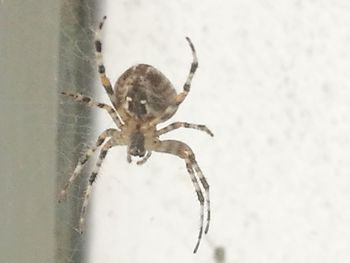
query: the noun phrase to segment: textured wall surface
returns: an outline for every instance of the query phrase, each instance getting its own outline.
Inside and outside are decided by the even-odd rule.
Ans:
[[[204,239],[197,255],[192,254],[198,233],[199,205],[183,161],[170,155],[154,154],[146,164],[141,167],[126,163],[126,147],[116,148],[109,153],[94,189],[90,221],[90,262],[175,262],[213,262],[213,249],[218,246],[226,248],[227,262],[268,263],[294,262],[303,263],[318,262],[350,262],[350,74],[350,3],[346,1],[290,1],[246,1],[242,0],[194,1],[112,1],[105,2],[107,19],[104,32],[104,51],[107,73],[114,82],[120,74],[130,66],[137,63],[148,63],[160,69],[180,91],[185,80],[192,58],[184,36],[190,36],[198,52],[199,68],[194,78],[190,94],[172,120],[206,124],[215,134],[214,139],[198,131],[182,129],[168,134],[164,138],[174,138],[188,143],[196,153],[197,159],[211,186],[212,222],[210,232]],[[100,130],[114,125],[108,117],[99,113]],[[100,86],[101,100],[108,101]]]

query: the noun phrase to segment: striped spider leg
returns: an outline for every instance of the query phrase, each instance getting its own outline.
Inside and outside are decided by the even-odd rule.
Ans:
[[[114,136],[114,135],[119,133],[119,131],[115,129],[110,128],[101,133],[96,142],[93,146],[89,147],[83,155],[79,158],[78,163],[75,168],[71,176],[62,189],[59,194],[59,202],[61,202],[65,199],[67,192],[68,189],[81,172],[82,169],[88,160],[100,146],[104,143],[107,138]]]
[[[118,131],[114,133],[114,134],[102,147],[95,166],[89,178],[85,194],[80,216],[79,223],[79,232],[82,233],[84,228],[86,210],[89,202],[90,197],[92,190],[92,186],[95,181],[98,174],[101,166],[109,150],[113,147],[121,145],[125,145],[125,141],[122,138],[121,133]]]
[[[200,203],[200,228],[197,242],[194,249],[193,253],[196,253],[199,247],[202,238],[203,232],[206,234],[209,230],[210,218],[210,208],[209,189],[209,185],[206,179],[196,161],[195,156],[193,152],[189,146],[182,142],[174,140],[166,140],[164,141],[159,141],[155,143],[151,146],[153,151],[171,154],[179,157],[185,161],[187,170],[190,176],[192,182],[194,186],[198,199]],[[206,226],[204,231],[204,210],[205,200],[207,205],[207,221]],[[205,195],[203,195],[202,187],[204,189]]]

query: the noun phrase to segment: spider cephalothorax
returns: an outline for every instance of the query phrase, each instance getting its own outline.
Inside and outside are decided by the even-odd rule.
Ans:
[[[146,152],[145,147],[145,137],[143,133],[138,129],[137,128],[131,133],[130,137],[130,141],[129,146],[128,153],[133,156],[143,157],[144,156]]]
[[[85,214],[93,184],[109,149],[115,146],[127,145],[127,160],[131,162],[131,156],[142,157],[136,164],[142,164],[147,161],[153,151],[176,155],[185,161],[186,166],[200,203],[200,229],[194,253],[197,251],[203,234],[208,232],[210,219],[209,185],[196,161],[194,153],[189,146],[182,142],[174,140],[160,140],[158,136],[182,127],[195,129],[203,131],[213,136],[212,132],[204,125],[200,125],[183,122],[175,122],[161,129],[157,130],[156,126],[172,117],[176,112],[178,107],[185,99],[190,89],[192,79],[198,65],[195,49],[190,39],[186,38],[192,51],[193,59],[188,77],[183,87],[183,91],[178,94],[172,84],[162,73],[152,66],[145,64],[138,64],[125,71],[118,79],[113,89],[109,80],[106,75],[102,55],[102,43],[100,39],[100,32],[106,18],[105,16],[96,33],[95,38],[96,59],[101,82],[110,99],[112,106],[102,103],[98,103],[91,98],[78,93],[62,92],[62,94],[71,97],[75,100],[86,104],[92,107],[98,107],[107,111],[116,124],[117,128],[110,128],[101,133],[95,144],[82,155],[72,175],[60,193],[60,201],[64,198],[68,188],[81,171],[84,165],[92,154],[100,147],[102,147],[95,167],[89,179],[80,218],[79,228],[82,232]],[[207,210],[206,219],[207,223],[204,230],[204,211],[205,205]]]

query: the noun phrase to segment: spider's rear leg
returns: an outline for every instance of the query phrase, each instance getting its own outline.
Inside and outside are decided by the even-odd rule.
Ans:
[[[109,149],[115,146],[119,145],[123,145],[123,142],[120,135],[120,132],[114,134],[114,136],[105,143],[101,150],[93,172],[92,172],[88,181],[88,185],[85,194],[80,216],[79,225],[79,230],[81,234],[83,231],[85,219],[86,210],[88,205],[92,189],[92,186],[95,181],[98,174],[101,166],[104,160],[105,159]]]
[[[63,201],[65,199],[67,191],[69,187],[80,173],[85,164],[95,151],[103,144],[106,139],[107,138],[112,136],[116,133],[118,133],[119,132],[115,129],[108,129],[101,133],[101,134],[98,138],[95,144],[87,149],[85,153],[79,158],[77,166],[75,168],[73,173],[66,184],[64,186],[59,195],[59,202]]]
[[[183,102],[190,90],[192,80],[195,73],[198,67],[198,61],[196,51],[193,44],[188,36],[186,39],[190,46],[192,53],[193,59],[189,73],[187,77],[187,79],[183,87],[183,91],[177,95],[176,102],[177,105],[181,104]]]
[[[204,205],[206,200],[207,208],[207,224],[204,233],[208,232],[210,220],[210,209],[209,190],[209,186],[206,180],[195,159],[195,155],[189,146],[182,142],[174,140],[168,140],[164,141],[159,141],[154,144],[151,147],[153,151],[166,153],[170,154],[175,155],[185,160],[187,169],[190,175],[192,181],[194,185],[201,208],[200,209],[200,229],[197,242],[194,251],[196,253],[200,243],[202,237],[204,221]],[[202,192],[201,185],[205,191],[205,197]],[[198,176],[201,186],[200,185],[197,179]]]

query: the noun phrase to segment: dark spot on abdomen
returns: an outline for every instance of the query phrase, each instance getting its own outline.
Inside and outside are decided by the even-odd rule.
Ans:
[[[157,86],[161,83],[162,79],[162,77],[158,74],[156,73],[158,72],[150,71],[146,76],[152,86]]]

